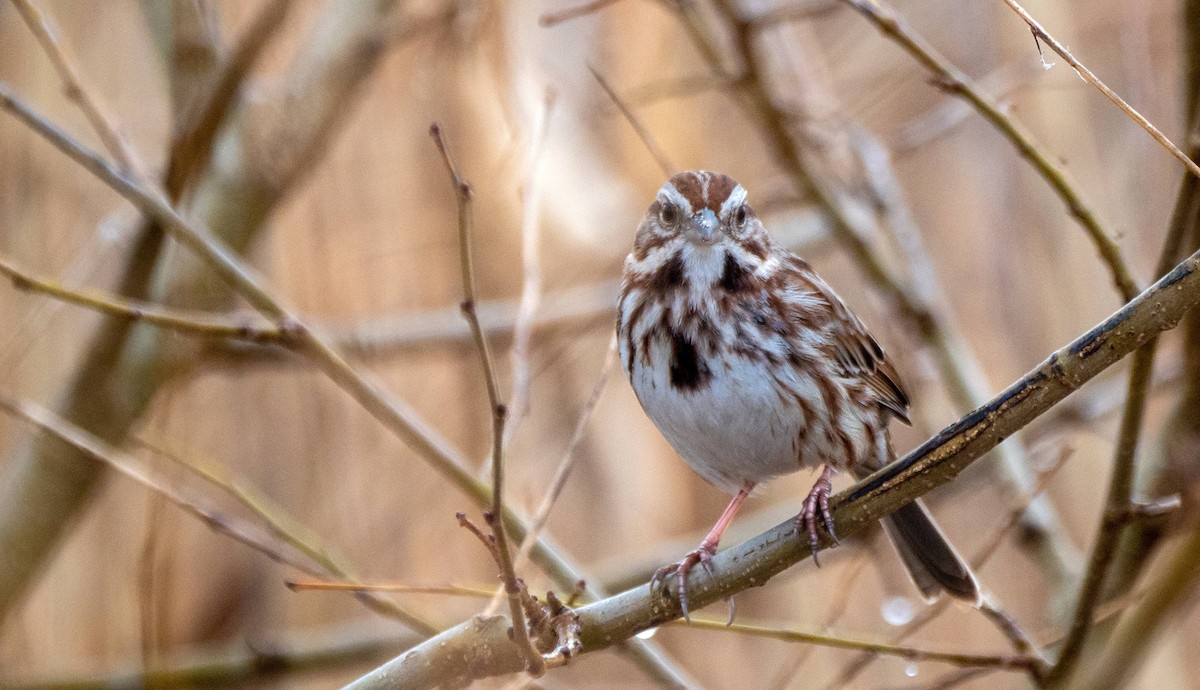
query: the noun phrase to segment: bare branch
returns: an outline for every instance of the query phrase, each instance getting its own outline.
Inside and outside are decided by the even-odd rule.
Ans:
[[[139,176],[143,174],[138,158],[125,139],[119,132],[95,97],[83,85],[66,49],[58,39],[58,31],[49,19],[28,0],[12,0],[19,13],[51,61],[63,85],[66,97],[77,104],[106,148],[124,171]]]
[[[541,27],[551,27],[567,21],[592,14],[620,1],[621,0],[590,0],[579,5],[555,12],[546,13],[540,16],[538,22]]]
[[[595,67],[589,65],[589,69],[595,79],[633,128],[666,177],[672,176],[678,169],[671,161],[644,125],[618,95],[608,82]]]
[[[271,0],[255,16],[228,58],[223,61],[213,82],[203,93],[195,109],[182,116],[171,143],[168,167],[164,181],[164,187],[171,200],[178,200],[189,181],[193,180],[206,167],[213,150],[213,143],[221,127],[227,120],[237,99],[241,86],[258,57],[283,25],[289,5],[288,0]]]
[[[1069,52],[1070,51],[1053,37],[1015,0],[1002,0],[1028,24],[1036,40],[1043,41],[1068,62],[1083,79],[1098,90],[1124,113],[1150,134],[1152,138],[1162,146],[1186,167],[1196,177],[1200,178],[1200,166],[1194,161],[1142,115],[1126,102]]]
[[[4,258],[0,256],[0,273],[10,279],[17,290],[39,292],[61,301],[119,318],[142,321],[160,327],[206,338],[225,338],[261,344],[284,341],[284,333],[279,327],[258,325],[201,313],[189,313],[164,308],[157,305],[128,300],[101,291],[66,287],[48,279],[30,274]]]
[[[1088,234],[1108,268],[1114,284],[1125,302],[1137,295],[1139,290],[1128,269],[1118,247],[1062,169],[1035,143],[1030,133],[1014,119],[1005,114],[1000,105],[986,95],[963,73],[945,58],[925,39],[909,26],[897,12],[880,0],[843,0],[874,24],[880,32],[896,43],[933,74],[938,88],[963,98],[1011,142],[1016,149],[1054,189],[1068,209]]]
[[[503,492],[504,484],[504,430],[508,413],[498,389],[495,370],[486,338],[475,311],[476,295],[472,245],[472,190],[470,184],[461,177],[455,167],[438,124],[434,122],[429,131],[444,162],[455,190],[457,204],[461,271],[464,294],[462,311],[470,326],[478,349],[490,404],[492,423],[492,461],[491,509],[485,515],[494,537],[494,554],[499,565],[509,603],[513,640],[525,662],[525,671],[535,678],[544,674],[546,669],[545,661],[530,639],[522,600],[523,584],[518,580],[511,555],[504,521],[501,517],[504,512]]]
[[[87,431],[32,403],[0,395],[0,409],[26,421],[144,486],[196,517],[213,530],[236,540],[274,560],[314,576],[346,574],[337,568],[330,569],[327,564],[309,558],[309,554],[292,549],[293,544],[280,542],[275,524],[265,528],[231,514],[210,507],[203,498],[159,480],[141,468],[135,459]],[[417,632],[428,636],[435,631],[433,626],[394,603],[380,600],[374,608],[399,620]]]
[[[294,677],[307,673],[328,675],[331,670],[385,659],[397,649],[415,643],[419,638],[412,633],[366,634],[355,628],[341,626],[280,639],[240,640],[233,644],[209,645],[186,650],[145,668],[141,661],[124,663],[111,670],[75,675],[27,677],[11,677],[5,673],[0,681],[6,690],[109,690],[116,687],[139,688],[161,687],[226,688],[238,684],[260,683],[269,678]]]
[[[256,517],[271,537],[302,554],[320,567],[319,575],[336,577],[345,582],[356,583],[359,579],[351,565],[329,548],[318,535],[294,518],[257,488],[233,476],[217,464],[193,455],[186,458],[179,453],[168,449],[161,443],[135,438],[132,443],[153,452],[218,489]],[[427,635],[437,632],[435,627],[391,599],[366,594],[356,597],[372,611],[406,622],[414,631]]]
[[[959,666],[995,668],[1024,671],[1028,672],[1037,668],[1040,662],[1036,656],[999,654],[993,655],[957,653],[923,649],[815,633],[750,624],[728,624],[724,621],[693,618],[690,622],[680,624],[690,628],[758,637],[846,650],[858,650],[874,654],[900,657],[913,661],[936,661]]]
[[[522,291],[514,325],[511,353],[512,371],[512,393],[508,407],[510,415],[505,433],[505,447],[509,444],[520,423],[529,414],[531,377],[530,349],[534,324],[542,299],[540,188],[541,164],[555,102],[554,92],[547,92],[542,111],[540,125],[536,128],[521,189],[522,217],[521,223],[523,278]],[[480,322],[476,312],[476,326]]]

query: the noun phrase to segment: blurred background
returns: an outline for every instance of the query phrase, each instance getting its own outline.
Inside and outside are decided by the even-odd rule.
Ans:
[[[914,427],[893,429],[897,450],[908,451],[1125,303],[1077,218],[1012,144],[843,2],[606,2],[572,18],[565,2],[36,1],[79,79],[124,141],[129,171],[159,182],[182,168],[171,199],[236,250],[303,316],[435,432],[485,482],[492,429],[478,356],[457,307],[462,295],[454,192],[427,130],[439,121],[458,167],[474,189],[474,251],[480,307],[512,414],[507,459],[509,504],[522,515],[534,514],[599,384],[600,398],[572,453],[575,463],[544,530],[598,592],[632,588],[697,545],[728,499],[690,472],[645,417],[620,369],[602,381],[621,266],[643,212],[671,170],[722,170],[744,184],[772,234],[809,260],[874,330],[914,394]],[[365,582],[493,587],[496,569],[479,543],[456,524],[456,511],[478,516],[482,507],[303,358],[275,348],[164,332],[0,285],[0,394],[43,404],[131,453],[130,462],[233,524],[257,525],[275,545],[286,541],[231,495],[241,486]],[[57,687],[213,660],[236,670],[204,682],[262,687],[326,687],[347,682],[414,644],[417,632],[342,592],[289,592],[284,580],[314,578],[224,535],[147,487],[39,439],[31,426],[0,414],[0,649],[0,683]],[[1061,639],[1102,506],[1126,386],[1121,364],[1014,437],[927,500],[954,542],[973,558],[999,539],[979,577],[1038,645]],[[1000,1],[897,2],[906,21],[1027,129],[1115,241],[1139,286],[1150,284],[1183,168],[1049,50],[1042,59],[1026,25]],[[255,323],[252,309],[173,242],[155,244],[135,208],[8,114],[0,118],[0,255],[36,276]],[[1030,13],[1170,138],[1186,141],[1185,6],[1171,1],[1029,2]],[[934,687],[949,679],[978,688],[1027,687],[1024,674],[999,671],[966,678],[955,665],[882,656],[857,669],[860,653],[667,625],[649,641],[705,688]],[[737,597],[738,621],[889,641],[927,610],[879,535],[854,540]],[[0,82],[87,147],[113,157],[29,26],[28,4],[0,4]],[[1135,687],[1196,688],[1190,656],[1200,639],[1200,616],[1185,599],[1131,679]],[[905,642],[924,649],[1009,654],[1012,643],[977,611],[948,605]],[[855,257],[805,179],[817,179],[905,296],[932,307],[947,340],[933,346]],[[1180,336],[1169,333],[1161,345],[1143,441],[1142,464],[1161,468],[1163,428],[1182,391]],[[655,682],[627,653],[613,649],[583,657],[537,682],[540,687],[651,687]],[[726,537],[726,548],[793,515],[815,476],[804,471],[763,487]],[[398,593],[390,597],[433,630],[455,625],[487,606],[484,598]],[[178,142],[234,73],[211,144],[190,149]],[[1033,523],[1003,531],[1036,486],[1047,490]],[[528,563],[519,572],[536,592],[567,590]],[[1135,568],[1124,570],[1108,610],[1127,604]],[[179,459],[224,477],[213,484],[182,468]],[[702,614],[725,620],[720,604]]]

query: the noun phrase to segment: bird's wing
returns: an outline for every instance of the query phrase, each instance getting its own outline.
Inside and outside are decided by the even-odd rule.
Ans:
[[[908,417],[909,397],[897,372],[881,347],[862,322],[844,303],[828,285],[815,274],[803,260],[796,259],[795,263],[801,280],[809,297],[817,299],[828,312],[828,337],[832,357],[841,376],[860,380],[875,397],[877,402],[906,424],[911,423]]]

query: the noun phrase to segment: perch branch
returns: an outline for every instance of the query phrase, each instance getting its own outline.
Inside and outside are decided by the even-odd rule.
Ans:
[[[856,533],[890,512],[949,481],[986,452],[1155,335],[1174,327],[1188,310],[1200,303],[1200,255],[1198,251],[1112,316],[1061,349],[985,405],[973,411],[897,461],[837,495],[832,502],[833,519],[845,535]],[[506,634],[508,622],[501,617],[473,619],[443,633],[363,676],[349,687],[358,690],[393,688],[420,688],[461,683],[472,679],[520,671],[523,663]],[[753,586],[758,586],[810,554],[797,538],[794,521],[790,519],[760,535],[715,556],[712,574],[696,572],[688,590],[696,609]],[[584,652],[597,651],[681,616],[677,598],[662,596],[643,585],[578,610]]]

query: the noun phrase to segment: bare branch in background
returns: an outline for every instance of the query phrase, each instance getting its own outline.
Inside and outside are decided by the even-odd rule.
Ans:
[[[1189,157],[1157,128],[1098,78],[1053,37],[1015,0],[1002,0],[1027,23],[1038,42],[1038,48],[1040,53],[1040,42],[1045,42],[1057,53],[1067,61],[1084,80],[1098,90],[1125,114],[1145,130],[1157,142],[1186,167],[1194,175],[1200,178],[1200,166]]]
[[[618,95],[614,89],[595,67],[589,66],[592,75],[633,128],[666,177],[674,175],[679,169],[671,162],[666,154],[644,125]]]
[[[127,663],[112,669],[85,674],[35,677],[0,675],[0,684],[7,690],[110,690],[116,687],[160,687],[227,688],[232,684],[258,682],[274,678],[301,677],[305,674],[324,674],[341,667],[350,667],[384,659],[396,649],[415,643],[419,638],[412,633],[364,633],[352,626],[341,625],[284,637],[256,637],[231,644],[209,645],[181,651],[149,667],[136,663]]]
[[[555,103],[553,92],[547,92],[540,122],[536,127],[523,178],[521,194],[522,214],[521,228],[523,277],[522,290],[513,330],[511,355],[513,384],[509,406],[509,419],[503,444],[507,447],[520,423],[529,414],[531,381],[530,352],[533,329],[542,299],[540,184],[543,156]],[[476,310],[474,326],[479,327],[478,313]]]
[[[263,326],[207,314],[193,314],[161,308],[156,305],[131,301],[96,290],[64,287],[49,279],[30,274],[4,258],[0,256],[0,273],[11,280],[15,289],[41,293],[55,299],[119,318],[145,322],[158,327],[207,338],[224,338],[263,344],[285,340],[283,331],[277,327]]]
[[[989,97],[962,72],[939,53],[931,44],[908,25],[899,14],[880,0],[843,0],[869,20],[887,37],[894,41],[933,74],[938,88],[963,98],[1008,139],[1021,156],[1028,160],[1060,197],[1071,214],[1087,232],[1107,266],[1120,295],[1127,302],[1140,291],[1110,233],[1101,226],[1096,216],[1062,168],[1051,160],[1022,125],[1005,113],[999,104]]]
[[[592,0],[566,9],[551,13],[545,13],[539,17],[539,24],[543,27],[551,27],[564,22],[592,14],[614,4],[621,0]]]
[[[63,84],[65,96],[78,105],[106,149],[124,171],[136,176],[143,176],[142,167],[135,153],[119,131],[98,101],[82,83],[73,62],[58,37],[59,32],[49,19],[29,0],[12,0],[19,13],[51,61]]]
[[[390,10],[388,3],[348,2],[329,5],[316,23],[318,38],[303,47],[285,70],[286,91],[277,110],[267,108],[244,116],[235,127],[222,128],[222,165],[211,169],[197,186],[191,216],[202,220],[230,250],[243,251],[262,229],[269,214],[303,175],[294,165],[310,165],[326,145],[334,123],[346,114],[354,94],[378,62],[379,51],[364,51],[364,46],[374,45],[383,18]],[[7,616],[92,495],[104,475],[104,468],[67,444],[41,436],[17,447],[0,476],[0,550],[11,556],[0,561],[0,617]],[[190,344],[164,340],[162,333],[139,322],[109,321],[95,334],[79,364],[66,377],[55,408],[59,415],[114,444],[122,441],[164,383],[196,358]],[[215,289],[211,274],[200,262],[182,266],[163,258],[164,234],[157,226],[162,214],[151,213],[124,262],[116,294],[128,299],[149,300],[196,309],[217,310],[227,303],[230,293]],[[60,130],[10,99],[8,87],[1,87],[0,99],[7,110],[20,113],[32,128],[74,154],[91,170],[125,191],[139,188],[119,170],[79,147]],[[287,112],[289,128],[270,130],[262,123]],[[161,211],[167,205],[155,195],[154,202]]]
[[[233,476],[216,464],[195,456],[185,457],[159,443],[138,437],[132,440],[133,445],[142,447],[166,459],[218,489],[255,517],[272,538],[309,559],[322,569],[318,574],[340,578],[344,582],[356,583],[360,580],[352,566],[325,544],[322,538],[288,513],[257,488]],[[358,597],[368,608],[410,624],[410,629],[428,636],[435,631],[434,626],[390,599],[364,595]]]
[[[994,655],[972,654],[938,651],[848,638],[840,636],[818,634],[754,624],[730,624],[724,621],[693,618],[690,622],[680,624],[690,628],[750,636],[839,649],[856,650],[877,655],[896,656],[912,661],[935,661],[959,666],[993,668],[1029,672],[1036,670],[1041,661],[1037,657],[1026,655]]]
[[[149,489],[199,519],[213,530],[237,540],[273,560],[290,566],[314,576],[329,575],[346,577],[348,573],[338,566],[328,567],[333,560],[321,552],[315,560],[311,555],[312,547],[297,549],[295,539],[281,540],[280,536],[291,537],[290,528],[281,527],[277,517],[269,520],[266,528],[227,512],[212,508],[204,498],[176,488],[146,472],[135,459],[97,437],[41,407],[25,401],[0,396],[1,409],[38,427],[41,431],[67,443]],[[380,613],[394,617],[417,632],[430,636],[436,628],[393,602],[363,593],[363,600]],[[267,514],[256,505],[254,512],[263,517]]]

